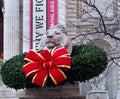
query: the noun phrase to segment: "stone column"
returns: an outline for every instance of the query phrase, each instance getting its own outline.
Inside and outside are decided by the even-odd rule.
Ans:
[[[77,0],[66,0],[66,23],[67,35],[71,38],[75,36],[76,36],[77,30],[77,6],[78,8],[77,4]]]
[[[19,0],[4,0],[5,13],[4,16],[4,60],[7,60],[13,56],[14,56],[20,53],[20,40],[21,36],[20,38],[21,34],[20,36],[19,26],[20,22],[19,24]]]
[[[31,0],[23,0],[23,17],[24,15],[23,20],[23,26],[24,24],[23,29],[23,52],[25,52],[29,51],[30,47],[30,29],[31,31],[30,27],[30,23],[31,25],[30,20],[31,22],[30,15],[30,6],[31,2],[30,4]],[[32,8],[31,7],[31,9],[32,9]],[[32,17],[32,16],[31,15],[31,17]]]
[[[65,0],[66,2],[66,23],[67,35],[72,39],[77,36],[80,31],[81,17],[80,19],[81,13],[82,8],[81,10],[81,8],[82,6],[80,1],[78,0]],[[73,45],[81,41],[81,38],[77,37],[79,38],[77,38],[73,40],[72,41]]]

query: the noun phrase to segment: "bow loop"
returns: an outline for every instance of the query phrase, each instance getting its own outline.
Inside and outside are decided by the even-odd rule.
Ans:
[[[58,59],[56,58],[63,56],[68,56],[66,55],[70,56],[67,50],[68,49],[66,49],[63,47],[56,47],[52,50],[51,54],[52,58],[52,60]]]

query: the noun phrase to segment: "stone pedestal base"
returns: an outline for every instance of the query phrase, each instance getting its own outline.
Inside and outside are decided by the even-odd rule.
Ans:
[[[108,92],[103,90],[93,90],[87,93],[87,99],[109,99],[108,94]]]
[[[30,89],[26,90],[26,92],[25,96],[20,97],[19,99],[86,99],[84,97],[80,96],[79,86],[78,82],[77,84],[71,85],[67,85],[54,87],[50,87],[37,89]]]

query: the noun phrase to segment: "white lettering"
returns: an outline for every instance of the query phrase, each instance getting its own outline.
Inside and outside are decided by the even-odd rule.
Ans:
[[[53,26],[54,26],[54,25],[55,21],[54,23],[55,19],[55,14],[54,16],[55,8],[55,3],[56,2],[52,1],[50,3],[50,13],[51,11],[50,18],[50,25]]]
[[[53,27],[54,23],[55,17],[54,19],[55,15],[54,14],[50,14],[50,23]]]
[[[53,12],[54,12],[54,8],[55,4],[54,3],[56,2],[52,1],[50,3],[50,11]]]

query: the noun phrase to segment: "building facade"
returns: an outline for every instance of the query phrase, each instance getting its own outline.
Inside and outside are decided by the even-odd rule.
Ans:
[[[26,52],[33,47],[35,48],[36,41],[42,39],[43,35],[50,24],[46,26],[47,22],[49,22],[47,14],[48,9],[46,6],[46,0],[4,0],[3,5],[1,5],[1,9],[2,13],[0,11],[0,50],[1,56],[4,52],[4,57],[0,56],[5,60],[3,61],[7,60],[13,56]],[[73,41],[73,45],[77,43],[81,44],[85,44],[90,42],[88,41],[94,41],[94,43],[98,46],[103,48],[108,52],[112,51],[113,50],[115,46],[114,42],[107,37],[102,38],[100,35],[101,38],[98,39],[98,35],[85,36],[84,37],[82,33],[90,32],[88,31],[92,30],[92,27],[94,25],[89,22],[93,22],[93,18],[91,18],[86,15],[83,16],[85,17],[81,17],[84,11],[88,11],[89,13],[90,8],[86,4],[81,2],[78,0],[51,0],[50,6],[51,10],[57,6],[58,11],[57,17],[53,17],[56,19],[54,21],[53,18],[52,14],[55,15],[52,12],[51,17],[51,22],[55,22],[52,24],[61,24],[65,25],[66,29],[67,29],[68,35]],[[107,76],[105,78],[102,85],[104,90],[108,91],[109,97],[111,99],[118,99],[119,95],[120,85],[120,68],[116,66],[113,66],[111,70]],[[87,92],[91,90],[90,82],[88,81],[85,83],[81,83],[80,90],[81,88],[81,94],[85,96],[87,96]],[[115,16],[116,14],[120,15],[118,14],[120,13],[113,11],[113,9],[108,11],[110,12],[105,14],[108,19],[107,23],[112,29],[113,25],[112,22],[114,21],[112,16]],[[102,4],[100,6],[100,0],[91,0],[104,14],[104,10],[108,7],[107,5],[101,6]],[[110,2],[113,2],[119,4],[120,0],[110,0]],[[107,2],[103,4],[108,4],[107,0],[103,0],[102,2],[103,2]],[[79,38],[76,38],[76,36],[81,35]],[[43,16],[36,16],[40,15],[43,14]],[[99,26],[97,23],[95,26]],[[39,31],[39,29],[41,25],[41,29]],[[54,5],[55,4],[53,4],[52,3],[57,3]],[[41,13],[37,14],[37,12]],[[35,34],[33,34],[33,30]],[[97,19],[97,16],[95,15]],[[41,20],[43,21],[38,21]],[[37,39],[35,38],[38,37]]]

